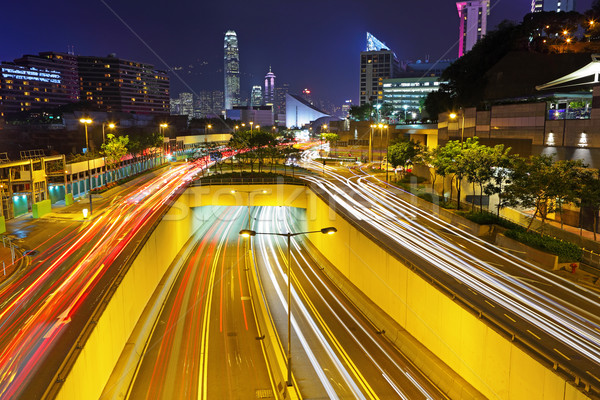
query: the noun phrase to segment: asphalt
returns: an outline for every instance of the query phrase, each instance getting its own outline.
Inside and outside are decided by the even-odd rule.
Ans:
[[[112,188],[100,194],[92,194],[92,207],[93,215],[88,215],[88,219],[84,218],[83,209],[90,209],[89,197],[83,197],[75,200],[73,204],[66,206],[64,201],[60,201],[52,205],[52,211],[38,219],[34,219],[31,212],[22,215],[10,220],[6,221],[6,232],[0,236],[3,240],[0,244],[0,284],[9,279],[15,272],[27,267],[30,260],[30,256],[34,256],[48,248],[57,236],[61,237],[73,229],[78,229],[84,222],[101,214],[112,202],[116,201],[130,190],[150,180],[161,172],[162,168],[141,175],[123,184]],[[14,259],[10,246],[14,247]]]

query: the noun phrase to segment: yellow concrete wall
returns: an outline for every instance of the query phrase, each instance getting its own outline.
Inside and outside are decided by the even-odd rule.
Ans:
[[[333,236],[313,235],[310,240],[350,281],[412,335],[470,383],[485,396],[492,399],[587,399],[585,395],[485,324],[476,317],[427,282],[389,254],[337,214],[332,215],[331,210],[325,202],[309,194],[307,215],[308,230],[315,230],[325,226],[335,226],[339,232]]]
[[[211,212],[211,206],[190,210],[186,196],[182,196],[169,211],[148,239],[100,318],[56,398],[61,399],[98,399],[129,337],[148,301],[173,259],[195,230],[206,220],[207,214]]]

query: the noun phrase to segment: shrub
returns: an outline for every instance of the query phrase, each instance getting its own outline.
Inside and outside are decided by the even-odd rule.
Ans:
[[[529,246],[558,256],[559,258],[559,262],[571,262],[580,261],[582,257],[582,249],[575,244],[563,241],[549,236],[541,235],[535,232],[528,232],[523,229],[512,229],[505,232],[505,236],[518,241]]]

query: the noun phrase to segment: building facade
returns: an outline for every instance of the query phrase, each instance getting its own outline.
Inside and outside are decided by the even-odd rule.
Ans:
[[[224,85],[225,109],[231,109],[235,106],[240,106],[240,79],[239,56],[238,40],[236,32],[232,30],[226,31],[224,42]]]
[[[300,96],[289,94],[286,95],[286,127],[291,128],[300,128],[322,117],[329,117],[329,115],[316,108],[310,103]]]
[[[427,77],[414,77],[387,79],[383,81],[384,102],[391,105],[393,108],[391,124],[400,121],[413,121],[422,119],[424,116],[423,111],[423,106],[425,99],[429,93],[439,90],[440,81],[438,76],[431,76]]]
[[[286,96],[289,92],[290,86],[288,83],[283,83],[275,88],[275,102],[273,111],[274,113],[275,122],[277,126],[285,126],[286,122],[286,115],[285,117],[286,109]]]
[[[257,107],[263,105],[263,95],[261,86],[257,85],[256,85],[252,87],[251,94],[251,100],[250,102],[252,107]]]
[[[366,50],[360,53],[360,106],[369,103],[379,103],[383,101],[383,80],[396,77],[400,70],[400,66],[396,54],[372,35],[367,32],[367,43]]]
[[[223,115],[224,107],[224,96],[222,91],[201,91],[199,95],[199,103],[197,111],[198,118],[216,117]]]
[[[79,87],[77,59],[73,54],[50,52],[44,52],[37,55],[26,55],[12,62],[3,62],[0,66],[0,117],[9,115],[24,111],[46,108],[51,108],[79,101]]]
[[[169,80],[167,72],[156,70],[153,65],[118,58],[112,54],[106,57],[82,56],[77,56],[80,84],[80,99],[97,105],[99,109],[114,112],[132,112],[142,114],[170,114]]]
[[[575,11],[575,0],[532,0],[531,5],[531,12],[554,11],[559,12],[563,12]]]
[[[269,71],[265,76],[264,89],[264,104],[267,105],[274,106],[275,102],[275,80],[276,76],[272,71],[270,66]]]
[[[460,1],[456,3],[457,8],[460,21],[459,24],[459,42],[458,57],[462,57],[466,52],[470,51],[475,44],[486,34],[487,28],[487,17],[489,14],[490,4],[489,0],[479,0],[475,1]]]

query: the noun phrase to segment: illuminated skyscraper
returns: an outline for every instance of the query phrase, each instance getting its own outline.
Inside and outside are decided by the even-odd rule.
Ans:
[[[264,97],[264,101],[265,105],[269,105],[273,106],[275,101],[275,80],[276,76],[272,72],[271,67],[269,67],[269,71],[266,75],[265,78]]]
[[[460,20],[459,29],[459,44],[458,57],[462,57],[466,52],[470,51],[475,44],[486,34],[487,26],[487,17],[489,14],[490,0],[479,0],[475,1],[458,1],[456,4]]]
[[[240,105],[240,81],[239,58],[238,39],[235,31],[231,30],[226,32],[224,42],[224,85],[225,107],[227,109],[231,109],[235,106]]]
[[[263,101],[262,89],[260,85],[256,85],[252,87],[251,96],[251,106],[253,107],[257,107],[262,105]]]
[[[532,0],[531,7],[531,12],[553,11],[560,12],[565,11],[563,12],[575,11],[575,0]]]
[[[360,73],[360,106],[369,103],[375,104],[383,101],[383,79],[387,79],[396,77],[400,70],[400,64],[394,52],[387,46],[372,35],[367,32],[367,42],[365,51],[361,52]]]

